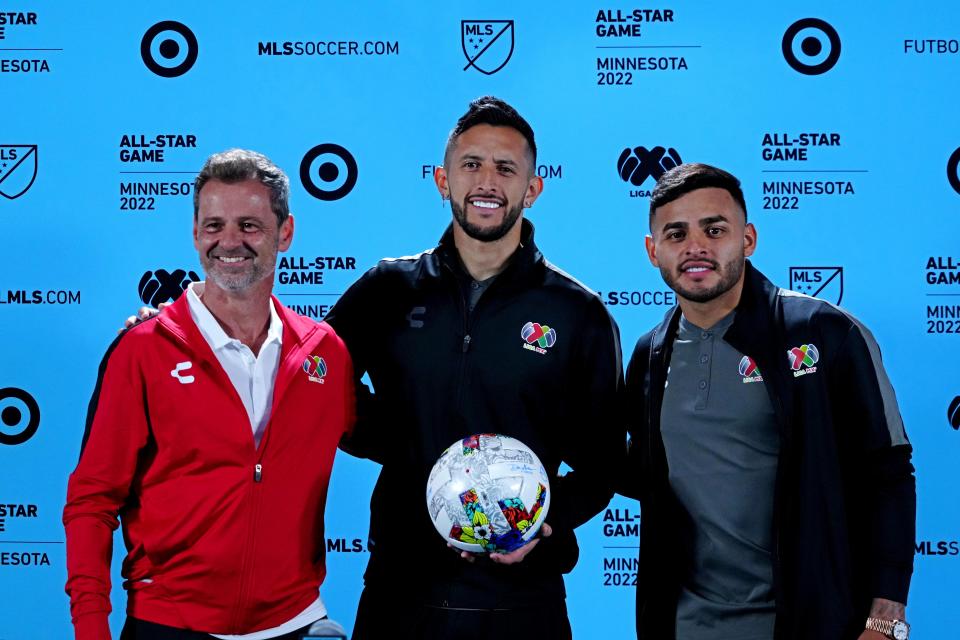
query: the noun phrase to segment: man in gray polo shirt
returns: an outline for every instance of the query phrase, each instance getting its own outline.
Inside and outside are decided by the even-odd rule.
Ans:
[[[702,164],[685,164],[665,173],[651,195],[651,235],[646,238],[647,253],[679,300],[660,325],[639,340],[626,374],[631,450],[622,492],[640,498],[642,511],[636,626],[641,639],[724,640],[854,640],[906,639],[909,631],[904,612],[912,569],[916,498],[910,447],[877,344],[869,330],[846,312],[823,301],[777,288],[746,260],[757,249],[757,231],[746,219],[746,206],[738,180],[727,172]]]

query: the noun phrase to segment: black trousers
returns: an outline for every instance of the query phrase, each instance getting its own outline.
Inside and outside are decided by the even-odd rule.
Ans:
[[[492,637],[530,636],[547,640],[572,640],[572,634],[564,599],[559,599],[537,606],[512,609],[484,610],[435,607],[411,603],[395,593],[385,593],[366,587],[361,595],[352,640],[488,640]]]
[[[206,633],[176,628],[128,617],[121,633],[120,640],[219,640]],[[301,635],[307,632],[309,625],[301,629],[276,637],[270,640],[299,640]]]

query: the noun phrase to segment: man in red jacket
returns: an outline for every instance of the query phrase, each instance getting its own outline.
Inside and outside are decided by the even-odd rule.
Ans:
[[[245,640],[294,639],[326,612],[318,591],[325,574],[323,559],[323,510],[337,442],[352,426],[354,403],[351,360],[342,342],[328,325],[297,316],[271,295],[277,253],[290,247],[295,226],[288,207],[289,180],[267,157],[248,151],[232,150],[211,156],[196,179],[194,194],[194,240],[207,280],[193,284],[167,311],[124,332],[107,350],[90,405],[79,462],[69,481],[64,517],[67,543],[68,591],[77,640],[109,639],[110,557],[114,529],[122,523],[127,554],[121,571],[128,594],[127,620],[121,637],[126,640],[240,638]]]

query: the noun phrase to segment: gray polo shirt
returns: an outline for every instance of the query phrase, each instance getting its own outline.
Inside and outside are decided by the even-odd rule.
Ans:
[[[733,320],[733,312],[708,330],[701,329],[681,317],[678,336],[674,342],[661,414],[661,429],[669,470],[669,484],[690,517],[683,525],[683,534],[691,543],[692,558],[677,559],[690,567],[678,604],[676,631],[679,640],[772,640],[775,610],[772,585],[773,501],[779,449],[779,436],[773,408],[756,364],[721,339]]]

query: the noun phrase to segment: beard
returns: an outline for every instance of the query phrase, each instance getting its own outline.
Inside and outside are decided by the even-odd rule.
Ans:
[[[714,300],[734,287],[742,276],[744,268],[744,260],[740,258],[735,258],[721,267],[718,262],[710,260],[704,260],[711,263],[714,269],[720,276],[720,281],[711,288],[705,289],[692,290],[682,287],[679,283],[679,276],[675,276],[673,272],[661,265],[660,269],[661,275],[666,284],[679,296],[696,303],[704,303]]]
[[[521,203],[513,208],[508,208],[506,213],[501,223],[493,227],[482,227],[468,222],[466,212],[466,197],[462,205],[451,199],[450,203],[454,218],[457,223],[468,237],[483,242],[494,242],[504,237],[513,227],[521,215],[523,208]],[[508,207],[509,203],[505,201],[503,206]]]
[[[208,251],[201,263],[207,279],[211,281],[221,289],[235,293],[245,291],[258,282],[272,274],[275,263],[275,253],[273,264],[266,264],[259,260],[259,255],[250,247],[244,244],[244,249],[227,252],[219,250],[214,257],[212,249]],[[241,257],[250,258],[247,268],[240,272],[223,267],[218,261],[218,257]]]

